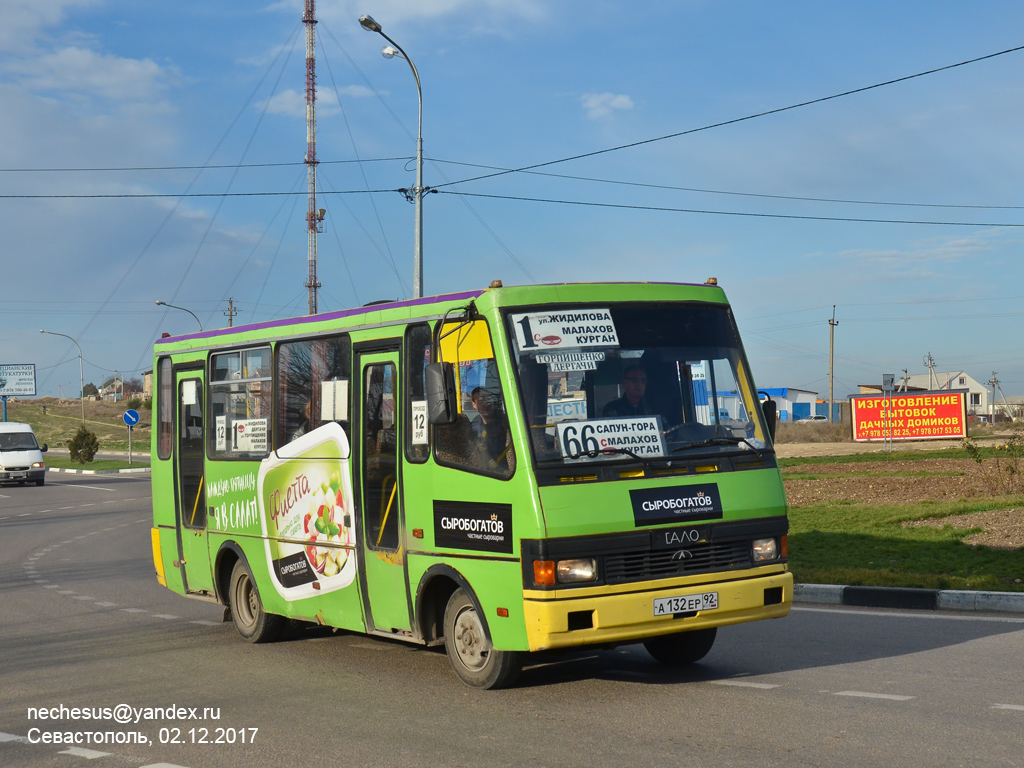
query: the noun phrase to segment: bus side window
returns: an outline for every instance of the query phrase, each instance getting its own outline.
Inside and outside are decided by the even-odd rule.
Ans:
[[[448,323],[445,328],[453,327],[450,334],[441,333],[441,359],[454,364],[459,400],[459,413],[454,423],[433,426],[433,442],[435,459],[439,464],[504,479],[510,478],[515,470],[515,454],[508,422],[505,398],[494,357],[486,321],[477,320],[469,323]]]
[[[430,452],[425,406],[426,400],[424,375],[425,367],[430,361],[432,341],[430,327],[425,322],[410,326],[406,331],[404,352],[405,358],[404,366],[406,389],[404,400],[405,418],[405,449],[407,461],[417,463],[426,462]]]
[[[324,404],[325,395],[338,395],[345,390],[351,374],[351,343],[348,333],[333,337],[323,337],[280,343],[277,347],[275,386],[275,413],[274,448],[278,449],[327,422],[335,419],[349,436],[348,402]],[[339,418],[343,413],[346,418]]]

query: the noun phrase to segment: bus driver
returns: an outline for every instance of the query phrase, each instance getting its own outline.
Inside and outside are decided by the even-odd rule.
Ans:
[[[645,399],[647,380],[647,374],[643,367],[637,364],[631,364],[624,371],[622,382],[623,395],[605,405],[602,411],[603,417],[630,417],[658,415],[649,408]]]

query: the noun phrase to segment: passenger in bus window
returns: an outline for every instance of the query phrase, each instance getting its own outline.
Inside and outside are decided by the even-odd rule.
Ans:
[[[478,414],[471,422],[472,433],[480,443],[490,459],[497,459],[504,451],[506,447],[507,431],[504,414],[495,394],[481,387],[476,387],[471,393],[471,400]]]
[[[312,428],[311,421],[312,403],[312,399],[307,399],[306,403],[303,410],[300,423],[291,434],[291,440],[293,441],[305,434]]]
[[[627,367],[624,372],[622,382],[623,395],[605,405],[601,414],[606,417],[629,417],[657,415],[649,409],[645,398],[647,382],[647,373],[642,366],[634,364]]]

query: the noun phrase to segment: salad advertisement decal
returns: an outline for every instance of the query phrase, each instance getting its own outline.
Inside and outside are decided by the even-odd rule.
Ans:
[[[287,599],[298,599],[345,587],[354,581],[356,569],[354,546],[353,507],[348,465],[350,451],[347,437],[339,424],[330,422],[302,436],[287,446],[287,455],[272,454],[261,462],[258,478],[258,498],[269,568],[275,586],[280,594]]]

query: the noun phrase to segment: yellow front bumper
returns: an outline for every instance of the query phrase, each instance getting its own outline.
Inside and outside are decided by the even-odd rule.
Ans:
[[[729,573],[727,579],[697,581],[691,577],[613,586],[551,591],[528,590],[524,594],[524,609],[530,651],[581,645],[636,642],[657,635],[786,616],[792,607],[793,576],[776,566]],[[700,611],[691,617],[654,616],[653,601],[658,598],[694,595],[709,592],[718,592],[718,609]],[[772,600],[779,596],[777,588],[781,588],[781,602],[765,605],[766,590],[773,589]]]

